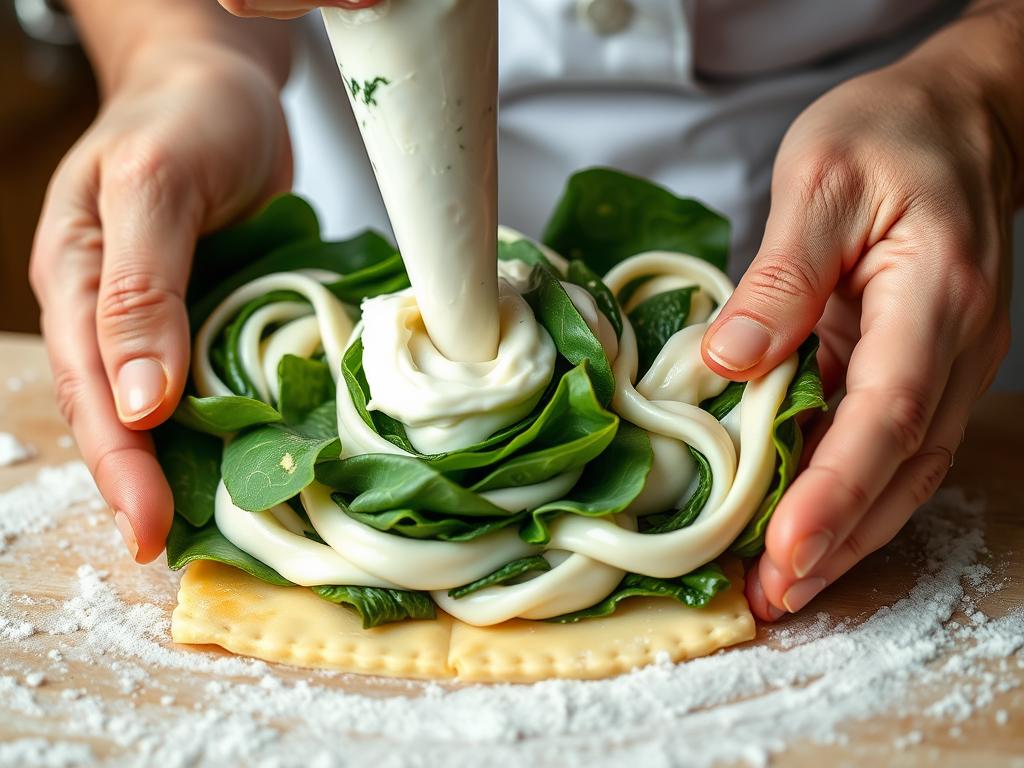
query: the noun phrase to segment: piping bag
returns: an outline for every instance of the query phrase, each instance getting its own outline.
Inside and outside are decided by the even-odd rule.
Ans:
[[[494,359],[499,339],[497,280],[497,0],[385,0],[375,7],[357,10],[322,8],[325,26],[405,264],[427,333],[435,347],[448,359],[467,363]]]

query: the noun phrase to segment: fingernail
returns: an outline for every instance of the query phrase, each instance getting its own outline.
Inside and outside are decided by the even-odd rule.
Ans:
[[[797,581],[791,585],[784,595],[782,601],[787,610],[792,613],[799,611],[817,595],[828,584],[823,577],[811,577]]]
[[[122,365],[117,377],[117,403],[121,419],[127,421],[134,421],[149,414],[160,404],[166,392],[167,384],[166,374],[161,363],[153,358],[136,358]]]
[[[707,348],[708,354],[715,362],[732,371],[744,371],[758,364],[768,351],[771,341],[771,337],[767,329],[759,323],[743,316],[734,316],[723,323],[710,338]]]
[[[133,560],[137,558],[139,547],[135,534],[127,517],[121,510],[114,513],[114,522],[116,527],[120,533],[129,552]]]
[[[832,534],[826,531],[822,531],[813,534],[805,538],[794,547],[792,559],[793,570],[797,577],[803,578],[814,569],[831,547],[833,539]]]

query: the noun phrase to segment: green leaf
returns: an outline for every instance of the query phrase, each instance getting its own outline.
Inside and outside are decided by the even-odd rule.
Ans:
[[[546,503],[532,511],[530,518],[520,530],[520,537],[530,543],[544,545],[550,540],[549,520],[562,513],[570,513],[593,517],[615,514],[625,509],[642,491],[652,465],[653,455],[647,431],[621,420],[615,436],[607,448],[595,459],[588,463],[581,478],[565,498]]]
[[[647,299],[628,314],[636,336],[639,362],[638,377],[642,377],[648,370],[669,339],[676,333],[684,328],[690,312],[691,299],[696,287],[691,286],[656,294]]]
[[[498,240],[498,258],[503,261],[518,260],[530,265],[543,265],[553,270],[556,269],[538,247],[525,238],[511,242]]]
[[[650,534],[666,533],[689,526],[699,515],[706,503],[712,487],[712,475],[710,465],[702,453],[688,446],[689,452],[696,462],[698,473],[698,482],[697,486],[686,503],[677,510],[664,514],[650,515],[643,518],[639,521],[643,527],[642,532]]]
[[[398,421],[379,411],[370,412],[367,408],[370,392],[362,364],[363,349],[362,338],[357,338],[346,351],[342,363],[342,373],[349,395],[356,410],[362,420],[379,435],[408,453],[418,453],[408,439],[404,426]]]
[[[233,502],[241,508],[250,511],[262,511],[293,497],[313,481],[316,463],[337,457],[340,447],[334,420],[335,403],[331,400],[310,412],[304,421],[294,425],[272,425],[259,427],[236,438],[225,447],[221,470],[225,484]]]
[[[281,421],[281,414],[271,406],[256,399],[234,395],[199,398],[190,395],[182,401],[174,413],[174,418],[176,422],[193,430],[221,436],[230,434],[249,427]]]
[[[730,551],[740,557],[752,557],[763,551],[765,532],[769,521],[783,495],[793,480],[800,458],[803,442],[801,430],[796,418],[799,414],[813,410],[827,410],[817,360],[818,338],[813,335],[800,347],[798,369],[777,414],[773,428],[773,440],[778,456],[778,467],[776,480],[763,501],[756,515],[730,547]]]
[[[614,378],[611,365],[600,342],[593,333],[576,308],[553,270],[542,265],[536,265],[532,274],[533,287],[523,296],[533,309],[537,319],[545,328],[551,336],[559,353],[574,366],[587,362],[594,389],[602,406],[610,403],[614,390]]]
[[[720,421],[739,403],[745,390],[746,382],[729,382],[725,389],[718,395],[701,403],[700,407]]]
[[[306,302],[305,296],[292,291],[280,290],[267,293],[248,302],[241,307],[234,317],[225,327],[220,335],[216,348],[223,351],[223,382],[237,395],[255,399],[260,399],[242,361],[240,351],[240,339],[243,327],[250,317],[258,310],[267,305],[283,301]]]
[[[488,587],[503,584],[530,572],[545,572],[551,569],[551,565],[543,556],[533,555],[512,561],[491,573],[466,585],[448,590],[448,596],[455,599],[460,599]]]
[[[287,244],[307,240],[319,241],[319,222],[310,204],[296,195],[282,195],[271,200],[259,213],[247,220],[204,237],[197,245],[187,299],[188,306],[195,304],[203,293],[238,274],[243,276],[222,294],[221,299],[237,286],[251,279],[245,271],[247,266],[264,255]],[[193,332],[201,323],[205,316],[192,319]],[[210,308],[219,303],[218,299],[210,302]]]
[[[583,619],[608,616],[615,612],[620,602],[632,597],[666,597],[691,607],[704,607],[718,593],[729,587],[729,581],[717,563],[712,562],[676,579],[662,579],[631,573],[626,575],[616,589],[602,601],[588,608],[548,619],[555,623],[574,623]]]
[[[278,366],[279,394],[279,409],[285,421],[289,424],[299,424],[306,420],[314,410],[335,397],[335,386],[328,366],[325,362],[307,359],[288,354],[283,356]]]
[[[569,263],[567,279],[571,282],[582,287],[590,293],[601,312],[606,316],[613,327],[617,337],[621,337],[623,326],[618,302],[614,295],[597,274],[590,269],[582,260],[575,260]]]
[[[221,439],[187,429],[174,421],[169,421],[152,431],[158,460],[171,488],[176,513],[194,525],[201,526],[207,523],[214,513],[214,499],[220,479],[220,467],[223,445]]]
[[[194,333],[210,314],[231,292],[253,280],[268,274],[306,269],[320,269],[339,273],[345,277],[326,286],[344,301],[356,305],[364,295],[370,295],[378,284],[405,278],[404,265],[393,247],[380,235],[370,230],[345,241],[335,242],[320,242],[317,226],[314,232],[298,240],[291,240],[277,245],[259,244],[253,250],[248,261],[242,261],[234,271],[221,273],[216,282],[199,283],[197,278],[193,277],[189,295],[190,325]]]
[[[627,257],[649,250],[663,250],[687,253],[707,261],[724,270],[726,266],[729,242],[729,225],[726,219],[694,200],[678,198],[667,190],[648,181],[607,168],[595,168],[580,172],[571,177],[564,193],[544,232],[543,242],[570,260],[581,259],[594,271],[602,275]]]
[[[194,560],[209,560],[219,562],[239,569],[263,581],[280,586],[290,586],[291,582],[285,579],[271,568],[237,547],[225,538],[212,520],[201,527],[193,527],[180,516],[175,515],[166,545],[168,565],[172,570],[178,570]]]
[[[437,616],[435,606],[428,594],[422,592],[354,586],[316,586],[311,589],[320,597],[330,602],[352,608],[361,616],[363,629],[368,629],[389,623],[410,619],[433,619]]]
[[[528,429],[513,438],[502,448],[491,452],[493,467],[484,478],[473,484],[473,490],[479,492],[501,488],[525,486],[545,481],[559,474],[581,468],[600,454],[614,438],[620,421],[617,416],[601,407],[585,367],[581,364],[563,376],[558,387],[542,413]],[[471,466],[466,459],[478,459],[488,454],[480,452],[473,454],[465,454],[431,463],[436,467]],[[517,451],[517,455],[507,460],[502,460]]]
[[[475,493],[464,488],[421,460],[410,456],[387,454],[364,454],[344,459],[326,462],[317,468],[317,479],[352,499],[346,504],[355,513],[377,513],[408,509],[450,514],[460,517],[509,517],[509,513]]]
[[[332,496],[341,509],[352,518],[374,529],[414,539],[433,539],[445,541],[468,541],[516,524],[521,520],[525,513],[507,514],[503,517],[456,517],[417,510],[403,509],[369,513],[354,512],[345,504],[343,495],[336,493]]]

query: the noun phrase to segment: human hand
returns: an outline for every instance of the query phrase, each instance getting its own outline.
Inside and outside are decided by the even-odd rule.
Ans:
[[[156,460],[151,440],[145,431],[168,419],[183,391],[189,365],[189,328],[183,299],[197,236],[227,223],[290,185],[291,161],[287,133],[275,81],[249,59],[216,44],[186,43],[177,48],[149,46],[124,69],[93,125],[62,161],[50,184],[36,234],[29,279],[42,307],[42,321],[60,408],[134,558],[147,563],[161,553],[173,514],[172,494]]]
[[[939,485],[949,469],[974,401],[989,386],[1009,346],[1010,221],[1014,205],[1013,154],[995,113],[963,83],[950,84],[947,69],[910,61],[844,83],[810,106],[792,125],[781,145],[774,170],[771,209],[759,254],[704,339],[704,361],[720,374],[739,381],[761,376],[788,356],[813,329],[821,338],[819,357],[826,389],[846,388],[840,405],[807,441],[804,470],[781,501],[767,530],[766,550],[748,576],[747,595],[754,613],[768,621],[797,610],[868,554],[886,544]]]
[[[352,10],[371,7],[378,4],[382,0],[223,0],[219,0],[220,4],[232,14],[242,17],[267,17],[279,19],[290,19],[299,17],[318,7],[333,7]]]

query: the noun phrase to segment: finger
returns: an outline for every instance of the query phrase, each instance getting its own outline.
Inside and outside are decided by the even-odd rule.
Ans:
[[[762,376],[795,351],[814,329],[845,267],[859,256],[863,243],[850,234],[855,228],[853,222],[859,214],[859,192],[855,175],[828,168],[806,180],[777,170],[773,182],[773,199],[760,250],[738,286],[704,336],[702,350],[706,364],[721,375],[736,380],[748,380]]]
[[[184,390],[189,363],[189,325],[183,300],[195,245],[202,222],[201,200],[193,185],[180,180],[175,159],[164,151],[145,144],[117,154],[101,169],[99,211],[103,232],[103,257],[95,323],[99,348],[121,422],[135,429],[149,429],[169,417]]]
[[[144,434],[126,429],[118,420],[98,349],[95,332],[96,288],[100,273],[101,241],[98,214],[92,205],[99,172],[91,168],[74,168],[56,174],[44,205],[34,245],[31,270],[33,286],[43,310],[42,321],[59,406],[72,429],[85,462],[113,513],[115,522],[132,556],[140,562],[149,562],[161,553],[171,521],[173,505],[170,489],[156,461],[150,439]]]
[[[794,580],[807,576],[824,556],[843,542],[891,480],[898,467],[920,449],[949,376],[954,350],[934,340],[944,338],[943,303],[923,300],[917,305],[893,302],[891,297],[927,294],[920,277],[890,273],[877,277],[864,292],[865,332],[850,361],[847,394],[836,409],[834,423],[825,434],[805,469],[782,499],[769,526],[765,544],[776,567]]]
[[[772,567],[760,569],[762,591],[768,602],[793,612],[800,610],[827,585],[832,583],[858,562],[890,541],[906,523],[915,509],[931,497],[949,471],[973,403],[980,391],[978,353],[972,351],[958,359],[940,403],[935,420],[929,430],[919,451],[902,464],[870,510],[849,533],[829,551],[814,570],[802,578],[795,579],[783,569]]]
[[[355,9],[368,8],[378,4],[381,0],[322,0],[318,2],[314,0],[219,0],[221,5],[228,11],[234,15],[242,17],[267,17],[285,20],[299,17],[318,7],[335,7],[345,9]]]
[[[763,621],[774,622],[786,613],[770,603],[767,599],[761,586],[759,571],[761,559],[758,559],[747,573],[746,577],[745,592],[750,609],[755,616]]]

